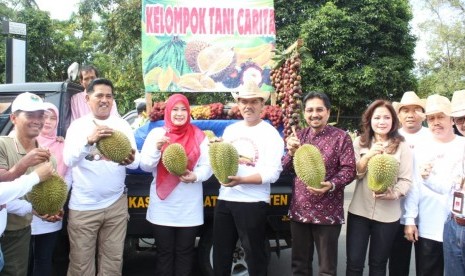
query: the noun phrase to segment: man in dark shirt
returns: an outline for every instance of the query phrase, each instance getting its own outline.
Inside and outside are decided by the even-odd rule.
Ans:
[[[309,127],[297,132],[295,136],[291,136],[287,139],[286,144],[288,151],[283,160],[283,171],[293,172],[293,155],[301,144],[312,144],[320,150],[324,160],[326,172],[325,180],[321,182],[322,188],[318,189],[307,187],[299,178],[295,177],[289,214],[291,221],[291,232],[293,241],[292,250],[292,269],[293,275],[312,275],[313,248],[316,246],[319,262],[319,275],[336,275],[337,271],[338,240],[344,219],[343,203],[345,186],[352,182],[356,174],[356,166],[353,145],[350,136],[342,130],[327,124],[330,114],[330,101],[325,93],[311,92],[303,98],[304,108],[304,117]]]

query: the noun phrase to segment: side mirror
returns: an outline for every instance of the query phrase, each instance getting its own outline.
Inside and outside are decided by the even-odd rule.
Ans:
[[[68,76],[68,80],[74,81],[77,78],[79,70],[79,64],[76,62],[74,62],[68,67],[67,72]]]

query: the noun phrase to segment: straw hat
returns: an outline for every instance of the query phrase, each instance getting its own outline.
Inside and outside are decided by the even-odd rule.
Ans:
[[[465,116],[465,90],[458,90],[460,91],[455,91],[453,94],[451,103],[452,109],[451,117],[461,117]]]
[[[422,107],[424,111],[425,109],[425,105],[426,101],[425,99],[421,99],[417,96],[415,92],[411,91],[406,91],[403,95],[400,102],[393,102],[393,106],[397,114],[400,110],[403,106],[416,105]]]
[[[445,97],[437,94],[436,94],[428,96],[426,101],[425,110],[425,115],[430,115],[438,113],[443,113],[448,116],[451,116],[451,104],[448,98]]]
[[[233,97],[236,101],[241,98],[247,99],[254,98],[262,98],[265,103],[268,99],[271,93],[267,92],[261,91],[256,82],[252,81],[247,81],[240,87],[239,91],[235,92],[231,92],[231,93]]]

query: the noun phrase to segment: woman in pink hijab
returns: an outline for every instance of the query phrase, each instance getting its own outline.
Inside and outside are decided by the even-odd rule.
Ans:
[[[30,275],[34,276],[39,275],[51,275],[52,265],[52,259],[54,248],[62,226],[62,221],[51,222],[43,221],[40,217],[34,216],[31,224],[32,232],[31,242],[32,246],[32,256],[30,259]],[[37,138],[40,147],[49,149],[57,164],[57,173],[65,179],[69,188],[71,181],[71,177],[67,173],[67,168],[63,161],[63,153],[64,142],[63,137],[57,136],[57,128],[59,120],[59,114],[57,107],[50,103],[44,103],[48,111],[44,113],[45,120],[44,125],[39,136]]]

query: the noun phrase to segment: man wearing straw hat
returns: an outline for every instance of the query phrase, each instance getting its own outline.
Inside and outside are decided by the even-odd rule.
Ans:
[[[465,235],[465,210],[464,206],[465,184],[465,165],[464,161],[465,157],[465,147],[460,150],[460,148],[455,149],[462,152],[462,161],[457,167],[455,182],[451,189],[443,188],[443,192],[448,194],[448,204],[450,215],[445,223],[443,236],[444,240],[443,246],[444,250],[445,275],[465,275],[465,244],[462,239]],[[452,116],[457,130],[462,136],[465,135],[465,90],[454,91],[452,99]]]
[[[433,137],[415,146],[414,184],[406,197],[405,207],[406,211],[404,216],[405,222],[405,237],[408,241],[418,243],[417,252],[418,264],[416,274],[421,275],[443,275],[444,266],[443,239],[444,222],[447,220],[450,209],[446,196],[454,185],[456,172],[463,162],[463,151],[465,147],[465,138],[455,135],[453,131],[453,121],[451,115],[451,104],[447,98],[439,95],[432,95],[427,98],[425,109],[426,120]],[[415,219],[418,219],[418,228],[415,224]]]
[[[229,176],[230,182],[226,184],[222,182],[214,213],[213,263],[215,275],[231,275],[232,258],[238,237],[247,255],[245,259],[250,275],[266,275],[268,262],[266,247],[266,215],[270,199],[270,184],[277,180],[282,170],[281,159],[284,149],[284,143],[277,130],[269,124],[260,119],[260,114],[269,96],[269,92],[262,92],[255,82],[246,82],[237,93],[232,94],[244,119],[225,128],[223,136],[223,140],[232,144],[237,150],[239,154],[239,168],[236,176]]]
[[[453,117],[455,125],[454,127],[456,135],[465,136],[465,90],[458,90],[460,91],[455,91],[451,99]]]
[[[414,149],[416,145],[426,140],[431,138],[431,132],[426,127],[421,126],[425,118],[424,112],[426,100],[418,97],[414,91],[408,91],[403,94],[400,102],[393,102],[393,106],[397,114],[402,126],[399,130],[399,133],[404,136],[411,149],[413,154],[415,153]],[[396,238],[393,244],[389,261],[389,274],[392,276],[396,276],[409,275],[411,254],[412,243],[408,241],[404,238],[404,230],[405,220],[401,217],[400,222],[401,226],[398,231]],[[405,198],[401,198],[402,213],[405,214]]]

